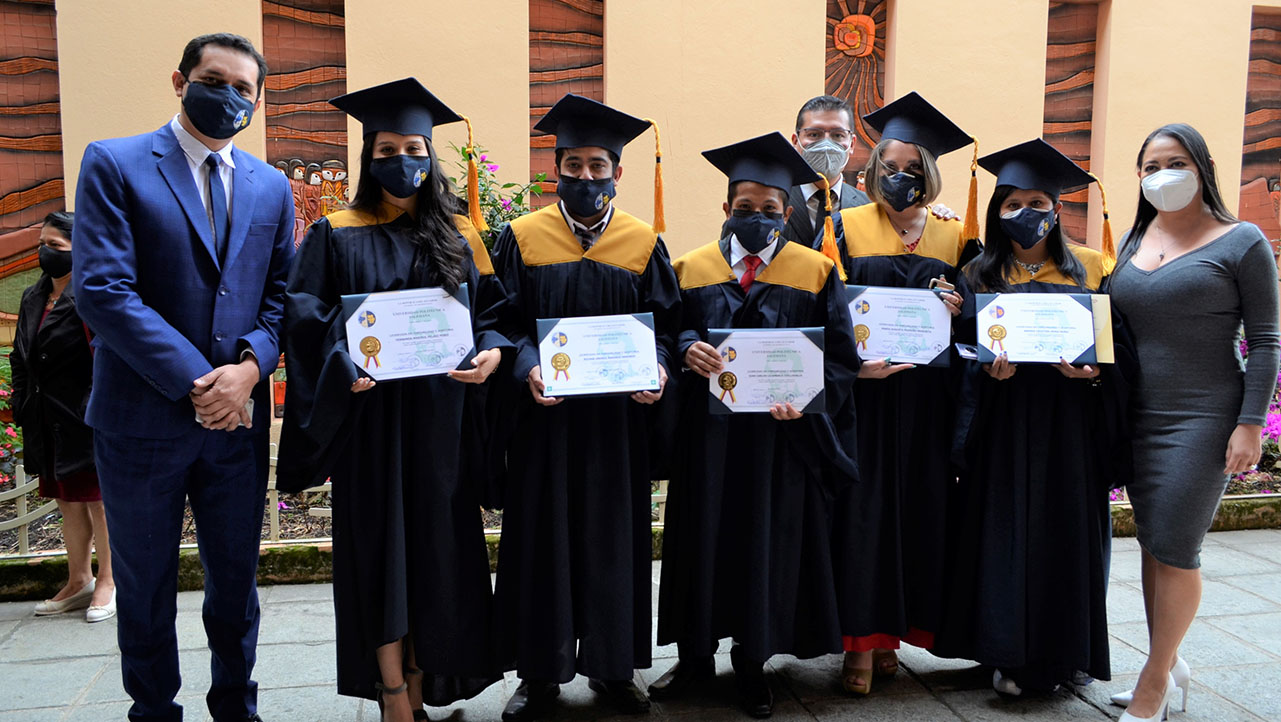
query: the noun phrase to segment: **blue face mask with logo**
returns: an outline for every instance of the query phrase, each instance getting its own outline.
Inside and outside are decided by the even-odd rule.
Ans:
[[[734,210],[723,226],[723,231],[726,235],[733,234],[744,249],[753,254],[759,253],[771,243],[779,239],[784,225],[784,221],[781,214],[770,214],[738,210]]]
[[[567,176],[559,176],[557,186],[557,193],[568,211],[573,215],[580,218],[589,218],[597,215],[604,211],[615,196],[615,186],[613,178],[597,179],[584,179]]]
[[[390,195],[399,198],[407,198],[416,194],[421,186],[426,183],[430,175],[432,161],[430,156],[395,155],[372,160],[370,164],[370,173]]]
[[[914,205],[922,199],[924,194],[924,179],[920,176],[902,172],[898,172],[891,175],[883,176],[879,179],[881,194],[895,211],[901,212]]]
[[[229,84],[213,85],[196,82],[189,82],[187,91],[182,101],[187,116],[197,130],[206,136],[216,139],[228,139],[249,125],[254,110],[254,101],[245,98]]]
[[[1024,249],[1029,249],[1035,246],[1048,235],[1054,226],[1056,221],[1053,210],[1038,210],[1027,206],[1013,213],[1002,215],[1000,219],[1000,224],[1002,229],[1008,237]]]

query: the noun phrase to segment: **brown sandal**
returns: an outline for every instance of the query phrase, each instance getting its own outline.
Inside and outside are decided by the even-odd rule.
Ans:
[[[866,695],[870,694],[873,676],[873,668],[858,668],[850,665],[851,653],[846,653],[843,663],[841,673],[842,686],[848,692],[855,694]]]
[[[884,650],[878,649],[873,651],[873,664],[874,672],[877,676],[888,677],[893,677],[899,672],[899,662],[895,650]]]

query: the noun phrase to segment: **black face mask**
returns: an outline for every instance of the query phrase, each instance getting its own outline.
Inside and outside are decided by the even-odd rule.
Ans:
[[[732,233],[743,248],[753,254],[757,254],[773,242],[779,239],[784,225],[782,214],[770,214],[740,210],[734,210],[723,226],[723,231],[727,236]]]
[[[895,211],[901,212],[914,205],[921,200],[924,194],[924,179],[920,176],[902,172],[898,172],[888,176],[882,176],[879,180],[881,194]]]
[[[1000,220],[1001,227],[1008,237],[1024,249],[1029,249],[1035,246],[1046,237],[1055,225],[1054,210],[1039,210],[1028,207],[1024,207],[1010,216],[1002,216]]]
[[[399,198],[408,198],[416,194],[422,184],[426,182],[430,175],[432,161],[430,156],[395,155],[372,160],[370,164],[370,173],[392,196]]]
[[[53,278],[59,278],[70,274],[72,270],[72,252],[54,249],[48,246],[41,245],[38,250],[39,265],[42,271]]]
[[[195,127],[203,134],[211,138],[220,139],[230,138],[249,125],[253,113],[254,101],[245,99],[231,85],[212,85],[196,82],[189,82],[187,92],[183,98],[182,103],[187,116]]]
[[[615,186],[613,178],[597,179],[583,179],[566,176],[559,176],[557,184],[557,193],[568,211],[573,215],[580,218],[590,218],[604,211],[615,196]]]

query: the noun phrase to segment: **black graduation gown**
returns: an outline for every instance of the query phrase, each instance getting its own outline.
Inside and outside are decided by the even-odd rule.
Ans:
[[[651,666],[651,481],[649,416],[653,410],[624,396],[570,397],[553,407],[538,406],[526,387],[512,412],[517,415],[516,428],[508,453],[504,517],[495,593],[505,658],[524,679],[566,683],[577,673],[605,680],[632,679],[634,669]],[[495,244],[495,267],[521,322],[513,338],[519,350],[512,374],[521,385],[538,359],[536,319],[653,312],[659,362],[670,371],[679,321],[679,289],[664,245],[648,225],[617,209],[603,234],[585,254],[555,204],[512,221]]]
[[[476,485],[471,483],[464,429],[464,399],[468,386],[442,375],[380,382],[371,390],[354,395],[349,389],[359,374],[348,353],[341,304],[342,294],[397,290],[424,286],[421,271],[415,269],[416,250],[404,236],[411,219],[388,205],[378,216],[345,210],[313,223],[298,251],[286,293],[284,337],[288,386],[278,465],[278,488],[293,492],[332,478],[335,607],[338,693],[373,699],[379,677],[375,648],[411,634],[419,667],[424,670],[424,699],[435,707],[476,695],[499,676],[491,631],[491,587]],[[477,349],[513,347],[491,327],[502,297],[495,278],[481,280],[471,259],[465,261]]]
[[[830,544],[830,510],[835,493],[856,480],[853,416],[812,413],[792,421],[778,421],[763,413],[711,414],[707,379],[690,370],[682,371],[679,392],[681,407],[676,471],[669,486],[659,604],[658,644],[679,643],[682,657],[711,656],[720,638],[733,636],[749,659],[763,662],[776,653],[810,657],[841,650]],[[822,327],[825,331],[825,385],[827,408],[840,409],[849,403],[858,365],[845,291],[830,260],[800,244],[785,242],[746,293],[728,265],[727,239],[693,251],[675,262],[682,287],[682,330],[679,341],[680,359],[696,341],[707,341],[708,328],[773,328]]]
[[[934,653],[979,661],[999,668],[1026,689],[1048,689],[1080,670],[1097,679],[1110,679],[1106,602],[1107,560],[1111,533],[1108,488],[1125,483],[1128,442],[1124,408],[1136,365],[1131,345],[1117,318],[1114,334],[1117,364],[1101,364],[1100,385],[1065,377],[1049,364],[1019,364],[1011,379],[993,380],[977,362],[964,362],[955,454],[963,467],[955,501],[955,523],[949,547],[947,606]],[[1010,280],[1014,293],[1095,293],[1103,279],[1102,255],[1089,249],[1072,248],[1087,270],[1086,291],[1061,273],[1051,261],[1032,278],[1020,268]],[[964,306],[957,327],[959,340],[975,343],[975,298],[963,276]]]
[[[861,639],[858,648],[895,648],[899,639],[928,648],[940,622],[948,490],[955,480],[948,460],[952,427],[951,369],[920,366],[880,379],[860,379],[854,385],[861,483],[851,487],[836,501],[833,540],[843,635]],[[915,252],[908,253],[879,205],[871,204],[841,212],[848,248],[843,254],[848,284],[924,289],[940,274],[954,282],[961,249],[961,223],[929,216]]]

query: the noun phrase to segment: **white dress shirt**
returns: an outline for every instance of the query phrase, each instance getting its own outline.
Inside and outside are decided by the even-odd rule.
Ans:
[[[747,269],[747,265],[743,259],[752,254],[740,244],[736,235],[730,234],[730,260],[731,268],[737,278],[741,279]],[[756,272],[757,278],[770,262],[778,247],[779,241],[775,239],[756,254],[762,261]]]
[[[589,245],[593,245],[604,232],[612,218],[614,208],[611,202],[600,220],[592,226],[588,227],[574,219],[567,210],[563,201],[559,201],[558,206],[571,231],[578,237],[585,235],[590,236],[591,240]]]
[[[819,185],[814,183],[807,183],[800,186],[802,194],[806,199],[806,204],[812,226],[817,226],[820,209],[825,205]],[[840,210],[840,201],[844,183],[843,178],[839,178],[832,189],[835,193],[832,209],[833,215]]]
[[[170,125],[184,154],[203,205],[210,214],[208,174],[209,170],[205,163],[209,155],[215,153],[197,139],[182,126],[179,120],[179,116],[175,115]],[[232,156],[233,144],[230,142],[216,153],[220,156],[219,175],[224,187],[229,219],[232,213],[232,183],[235,164]]]

